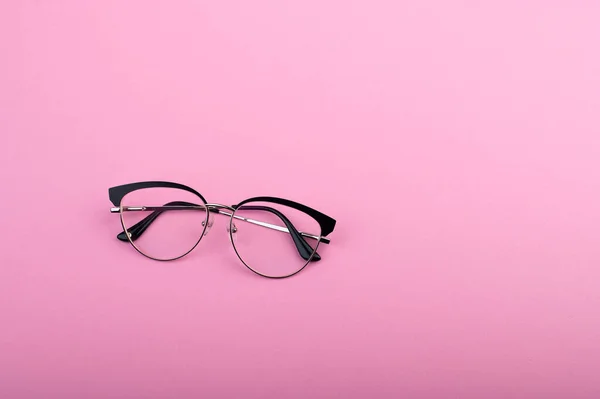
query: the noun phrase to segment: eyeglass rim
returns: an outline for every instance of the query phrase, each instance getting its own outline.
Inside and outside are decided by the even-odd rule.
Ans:
[[[205,235],[209,224],[210,213],[208,210],[207,204],[204,198],[200,194],[191,192],[197,195],[201,200],[205,208],[205,219],[204,219],[202,232],[199,238],[189,250],[181,255],[171,258],[166,259],[156,258],[146,253],[137,246],[131,236],[127,228],[124,220],[124,216],[123,207],[119,205],[120,212],[119,213],[119,217],[123,230],[125,233],[129,242],[134,248],[138,252],[144,256],[150,259],[163,262],[173,261],[182,258],[192,252],[198,245],[202,239]],[[121,201],[128,194],[132,192],[147,188],[157,188],[155,187],[144,187],[128,192],[121,197],[119,201]],[[174,188],[179,189],[178,187],[167,187],[170,188]]]
[[[260,272],[249,265],[241,256],[233,238],[235,211],[236,213],[243,204],[253,202],[271,202],[269,201],[253,201],[256,199],[267,198],[288,201],[286,200],[274,197],[255,197],[255,199],[250,199],[242,201],[241,203],[232,208],[234,209],[231,215],[229,223],[229,237],[237,257],[250,271],[262,277],[273,279],[281,279],[291,277],[301,272],[312,260],[317,252],[320,243],[321,243],[323,236],[322,231],[313,250],[311,255],[305,261],[304,265],[294,272],[289,274],[278,276],[267,275]]]

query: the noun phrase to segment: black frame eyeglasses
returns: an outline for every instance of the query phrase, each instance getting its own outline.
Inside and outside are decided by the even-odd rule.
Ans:
[[[187,255],[197,246],[213,225],[213,213],[230,217],[227,229],[230,241],[239,259],[248,269],[261,276],[271,278],[285,278],[297,274],[310,263],[320,261],[322,257],[316,252],[320,244],[329,244],[331,240],[325,237],[334,231],[336,223],[334,219],[305,205],[285,199],[274,197],[253,197],[231,206],[207,202],[202,195],[190,187],[177,183],[161,181],[151,181],[133,183],[109,188],[109,198],[114,206],[110,211],[119,214],[123,231],[116,236],[119,240],[130,243],[141,254],[151,259],[162,261],[171,261]]]

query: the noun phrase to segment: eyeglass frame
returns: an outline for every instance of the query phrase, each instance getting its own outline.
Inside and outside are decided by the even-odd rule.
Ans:
[[[110,212],[119,214],[123,231],[117,235],[117,239],[129,242],[137,252],[148,258],[159,261],[171,261],[179,259],[191,253],[198,245],[207,232],[210,222],[210,212],[227,216],[230,218],[228,231],[230,240],[238,258],[249,269],[256,274],[266,278],[279,279],[290,277],[300,272],[310,263],[321,260],[321,256],[316,252],[320,244],[330,244],[331,240],[327,236],[335,230],[336,220],[312,208],[297,202],[277,197],[264,196],[248,198],[237,204],[231,206],[215,203],[208,203],[200,193],[191,187],[178,183],[163,181],[147,181],[126,184],[109,188],[109,199],[115,207],[110,207]],[[306,262],[300,269],[288,275],[282,276],[272,276],[264,274],[254,269],[246,263],[239,253],[235,245],[233,235],[237,230],[234,223],[234,219],[239,220],[250,221],[250,219],[235,215],[236,210],[241,210],[244,205],[253,202],[267,202],[286,206],[297,210],[309,216],[319,224],[321,233],[318,235],[297,231],[289,219],[275,208],[263,209],[275,214],[283,221],[286,227],[271,224],[252,220],[251,223],[290,234],[300,255]],[[121,202],[126,195],[135,191],[149,188],[169,188],[182,190],[192,193],[202,200],[206,215],[203,225],[202,233],[196,243],[188,251],[181,255],[170,259],[163,259],[155,258],[145,253],[136,246],[134,242],[154,220],[158,215],[168,209],[162,209],[173,205],[130,207],[125,210]],[[152,209],[152,213],[128,229],[125,225],[123,218],[123,211],[147,211]],[[311,254],[306,256],[307,247],[313,249],[304,239],[304,237],[313,239],[317,242]],[[141,224],[135,238],[128,230]],[[189,205],[198,206],[200,205],[188,203],[185,205],[175,205],[182,209],[189,209]]]

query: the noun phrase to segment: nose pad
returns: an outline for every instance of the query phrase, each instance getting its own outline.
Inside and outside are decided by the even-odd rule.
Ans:
[[[209,214],[208,224],[206,225],[206,220],[205,222],[204,220],[202,223],[203,226],[207,225],[204,233],[204,236],[206,236],[210,230],[213,225],[214,221],[214,218],[212,214]]]
[[[231,225],[227,225],[227,232],[230,233],[229,236],[230,240],[233,244],[236,240],[237,236],[237,226],[232,221]]]

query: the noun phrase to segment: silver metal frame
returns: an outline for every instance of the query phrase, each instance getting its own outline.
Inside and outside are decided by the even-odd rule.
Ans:
[[[242,221],[277,231],[290,234],[290,232],[287,227],[259,221],[254,219],[244,217],[235,214],[236,210],[234,207],[216,203],[205,204],[194,206],[169,205],[161,206],[142,206],[110,207],[110,213],[119,213],[122,227],[127,236],[130,243],[139,253],[151,259],[161,261],[169,261],[179,259],[185,256],[194,250],[207,233],[207,229],[212,226],[210,214],[215,213],[229,217],[229,237],[235,252],[240,261],[249,269],[260,276],[279,279],[293,276],[303,270],[311,261],[314,257],[321,242],[329,244],[331,240],[322,236],[304,232],[298,232],[301,236],[313,239],[317,241],[314,249],[308,260],[298,270],[291,274],[283,276],[272,276],[264,274],[255,269],[246,262],[239,253],[235,243],[233,235],[237,230],[233,220],[238,220]],[[123,212],[147,211],[170,210],[184,210],[186,209],[204,209],[206,212],[206,218],[202,223],[203,227],[203,231],[197,242],[188,251],[181,255],[174,258],[166,259],[155,258],[147,254],[134,243],[123,219]]]

